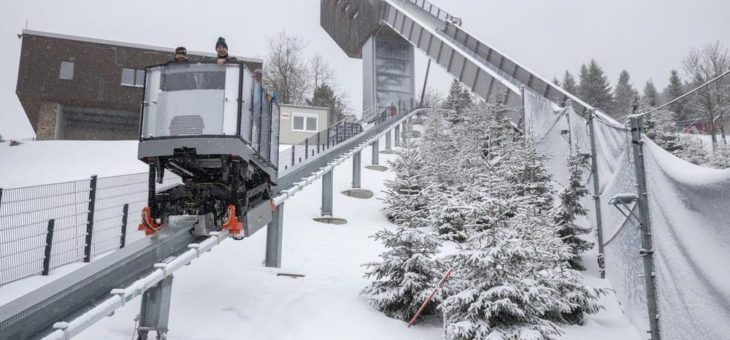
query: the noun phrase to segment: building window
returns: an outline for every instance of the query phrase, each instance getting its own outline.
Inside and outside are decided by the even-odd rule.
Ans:
[[[318,132],[318,116],[316,115],[297,113],[292,113],[292,131],[299,132]]]
[[[144,80],[145,72],[144,70],[127,68],[123,68],[122,71],[121,81],[121,85],[125,86],[140,87],[144,87]]]
[[[59,79],[68,80],[72,80],[74,76],[74,62],[70,61],[62,61],[60,67]]]

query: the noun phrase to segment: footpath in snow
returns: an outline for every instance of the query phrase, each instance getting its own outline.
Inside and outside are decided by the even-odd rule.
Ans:
[[[425,321],[409,329],[404,322],[389,318],[368,305],[359,292],[367,284],[361,264],[376,260],[384,247],[368,237],[384,227],[394,228],[381,213],[384,180],[394,177],[392,173],[363,169],[362,187],[373,191],[376,197],[365,200],[345,196],[339,193],[350,188],[352,167],[350,159],[334,170],[334,216],[349,220],[345,225],[322,224],[311,220],[319,215],[321,196],[321,181],[316,181],[285,203],[282,269],[263,267],[266,234],[264,230],[242,241],[228,240],[175,275],[169,337],[178,340],[251,339],[442,339],[442,324],[437,320]],[[81,179],[90,176],[83,170],[90,169],[101,176],[122,174],[115,171],[142,172],[147,168],[136,160],[136,141],[112,142],[50,142],[28,142],[9,151],[6,143],[0,144],[0,185],[13,187],[58,181]],[[565,326],[566,335],[561,339],[580,340],[636,340],[643,339],[621,313],[614,294],[610,294],[600,300],[606,310],[586,318],[584,326]],[[134,320],[139,311],[140,298],[135,300],[81,334],[76,339],[131,339],[134,331]],[[594,264],[584,275],[588,284],[603,287],[610,287],[609,281],[598,279]],[[12,292],[8,286],[0,287],[0,297],[19,294],[20,281]],[[595,252],[586,255],[584,263],[589,266],[595,263]],[[371,152],[368,148],[363,151],[363,165],[369,165]],[[302,278],[280,277],[280,273],[303,274]],[[380,161],[384,164],[392,155],[381,154]],[[57,278],[64,271],[61,267],[49,279]],[[52,169],[46,162],[50,159],[54,161]],[[29,180],[22,173],[33,175]]]

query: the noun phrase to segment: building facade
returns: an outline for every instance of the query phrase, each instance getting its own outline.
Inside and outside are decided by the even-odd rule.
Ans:
[[[280,104],[280,144],[288,144],[290,145],[297,144],[314,135],[318,132],[328,128],[329,108],[323,107],[304,106]]]
[[[106,140],[137,139],[139,131],[140,111],[143,95],[145,67],[164,63],[173,59],[174,47],[168,48],[64,35],[52,33],[24,30],[23,34],[16,93],[39,140],[56,139]],[[251,70],[260,69],[263,62],[259,59],[236,57],[246,63]],[[215,58],[215,53],[187,52],[191,59]]]

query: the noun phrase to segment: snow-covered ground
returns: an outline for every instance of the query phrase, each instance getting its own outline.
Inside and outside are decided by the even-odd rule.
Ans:
[[[148,168],[145,164],[137,160],[137,141],[23,141],[20,145],[10,146],[9,142],[0,143],[0,187],[4,188],[13,187],[19,187],[87,179],[93,175],[102,177],[145,172]]]
[[[702,145],[705,150],[708,154],[712,154],[713,150],[712,143],[712,139],[711,135],[701,134],[697,134],[681,133],[678,135],[685,137],[689,137],[700,140],[702,143]],[[718,144],[722,144],[722,139],[720,135],[716,136]]]
[[[317,181],[286,202],[284,210],[284,236],[282,269],[263,267],[266,232],[262,231],[240,242],[228,240],[175,275],[169,336],[173,339],[406,339],[442,339],[442,324],[437,320],[425,321],[409,329],[404,322],[389,318],[368,305],[358,293],[367,284],[361,264],[377,260],[383,246],[368,237],[382,228],[394,228],[381,214],[384,180],[393,177],[392,173],[363,169],[363,187],[375,192],[375,198],[363,200],[336,194],[334,202],[335,216],[347,219],[346,225],[319,224],[311,219],[318,217],[321,198],[321,181]],[[80,179],[96,174],[103,176],[146,171],[146,167],[136,159],[136,142],[82,142],[49,141],[27,143],[10,148],[7,143],[0,144],[0,186],[12,187]],[[566,326],[564,340],[638,340],[643,338],[621,313],[614,294],[609,294],[600,301],[607,309],[587,318],[584,326]],[[136,300],[81,334],[77,339],[131,339],[134,331],[134,318],[138,314],[140,299]],[[24,282],[38,286],[41,282],[58,278],[65,268],[61,268],[47,278],[32,278],[0,288],[0,303],[31,289]],[[334,173],[334,186],[336,193],[350,188],[351,162],[344,162]],[[594,265],[584,275],[589,284],[609,288],[609,281],[598,279]],[[280,273],[303,274],[302,278],[280,277]],[[587,265],[595,263],[595,252],[584,259]],[[383,154],[379,157],[382,164],[394,156]],[[370,157],[364,156],[363,165],[370,164]],[[370,155],[369,150],[364,150],[363,155]]]

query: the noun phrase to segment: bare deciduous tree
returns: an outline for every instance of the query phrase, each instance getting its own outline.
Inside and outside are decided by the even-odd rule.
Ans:
[[[287,35],[286,31],[282,31],[275,36],[268,39],[269,50],[264,67],[264,82],[267,87],[274,90],[278,93],[280,102],[287,104],[302,104],[305,99],[305,95],[309,88],[309,74],[306,61],[303,55],[303,50],[307,44],[300,37]]]
[[[707,119],[714,151],[717,144],[717,129],[715,125],[719,125],[723,141],[725,141],[724,120],[727,112],[730,107],[730,79],[725,77],[696,92],[691,104],[692,109]],[[726,48],[719,42],[707,45],[700,49],[693,48],[683,60],[682,65],[693,86],[698,86],[722,74],[730,68],[730,59]]]
[[[330,66],[325,59],[321,54],[317,53],[309,61],[312,83],[312,89],[317,89],[321,84],[326,84],[333,88],[336,87],[335,80],[335,72]]]

